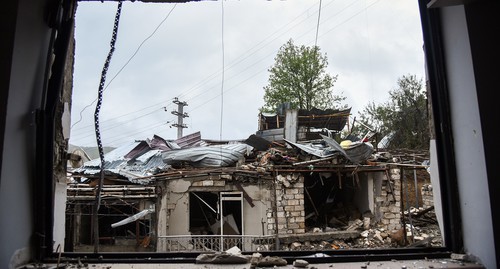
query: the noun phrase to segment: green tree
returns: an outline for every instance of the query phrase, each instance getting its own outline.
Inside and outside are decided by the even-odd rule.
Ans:
[[[415,75],[403,75],[397,82],[398,87],[389,92],[390,98],[388,102],[378,105],[372,102],[367,105],[360,114],[360,121],[366,125],[370,126],[379,133],[379,138],[394,132],[389,148],[396,148],[421,149],[427,149],[430,137],[429,133],[427,99],[425,89],[424,91],[422,80],[418,80]],[[361,135],[362,131],[358,128],[357,135]]]
[[[281,47],[276,56],[274,65],[268,70],[270,73],[268,85],[264,87],[265,92],[264,97],[265,104],[261,110],[265,112],[274,112],[282,103],[289,103],[293,109],[310,109],[315,108],[322,109],[333,108],[338,104],[346,98],[341,96],[334,96],[331,89],[336,81],[337,77],[326,73],[326,69],[328,62],[326,54],[322,55],[318,46],[308,47],[303,45],[299,46],[294,45],[293,40],[291,39]]]

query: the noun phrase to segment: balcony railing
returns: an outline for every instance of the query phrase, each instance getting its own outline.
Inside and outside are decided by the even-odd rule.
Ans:
[[[235,246],[239,248],[242,251],[246,252],[263,251],[274,250],[275,246],[275,236],[271,235],[267,236],[243,235],[223,235],[225,236],[217,235],[175,235],[171,236],[158,236],[158,252],[198,252],[225,251]]]

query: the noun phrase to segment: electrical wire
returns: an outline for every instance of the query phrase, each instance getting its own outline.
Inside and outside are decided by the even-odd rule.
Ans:
[[[244,57],[240,57],[240,59],[225,66],[224,69],[214,73],[192,87],[188,90],[180,94],[178,98],[181,98],[194,90],[202,87],[208,81],[213,79],[227,68],[228,69],[243,62],[245,60],[249,58],[259,51],[261,50],[286,33],[290,31],[290,29],[302,24],[307,18],[299,21],[292,25],[292,23],[302,17],[307,11],[307,10],[297,16],[290,22],[284,25],[267,37],[262,40],[256,45],[246,52],[251,52]],[[148,38],[144,40],[134,54],[120,70],[120,73],[124,68],[137,53],[140,48],[145,41],[151,37],[166,19],[170,14],[174,10],[172,9],[162,22],[157,26],[155,30]],[[80,119],[72,125],[72,128],[78,123],[82,121],[83,115],[82,114],[84,110],[92,105],[95,101],[83,108],[80,112]],[[272,51],[272,52],[259,60],[245,69],[243,71],[266,59],[270,55],[275,53],[277,51]],[[124,115],[117,117],[121,117],[141,111],[156,105],[163,104],[165,100],[154,105],[149,106],[134,112],[131,112]],[[191,98],[191,100],[196,98],[208,92],[204,91],[194,97]],[[278,35],[274,38],[270,40],[268,39],[282,31],[282,33]],[[111,81],[116,77],[119,73],[117,73]],[[134,118],[130,120],[134,120],[138,118]],[[268,40],[268,42],[264,41]],[[259,47],[259,45],[263,45]],[[91,127],[90,125],[87,127]],[[255,50],[252,52],[250,51]]]
[[[322,0],[320,0],[319,4],[318,15],[318,19],[316,29],[316,33],[314,46],[316,49],[318,36],[320,22],[321,10],[322,4]]]
[[[103,91],[105,91],[113,81],[123,70],[137,54],[145,42],[151,38],[168,18],[173,11],[177,5],[177,3],[176,3],[165,17],[157,26],[151,34],[143,40],[135,51],[129,58],[126,62],[119,70],[110,80],[104,88]],[[82,114],[86,108],[87,108],[93,105],[97,100],[97,97],[93,102],[86,106],[80,111],[79,116],[80,114],[80,119],[74,123],[71,127],[72,128],[77,124],[83,119],[83,115]]]
[[[292,28],[300,24],[304,19],[292,25],[290,24],[294,21],[301,17],[299,16],[289,23],[284,26],[274,33],[261,41],[259,44],[246,52],[251,52],[244,57],[240,57],[239,61],[235,61],[228,65],[225,65],[225,61],[223,59],[223,67],[220,71],[215,73],[193,87],[189,90],[184,92],[179,96],[185,95],[189,92],[194,90],[202,86],[208,81],[212,80],[215,75],[219,74],[232,67],[241,63],[257,52],[265,47],[275,40],[279,37],[283,35],[287,32]],[[221,90],[219,94],[221,97],[221,119],[220,134],[220,138],[222,138],[222,134],[223,104],[224,93],[225,93],[236,88],[237,87],[232,87],[228,89],[225,89],[224,86],[226,79],[224,78],[225,74],[222,74],[223,79],[223,83],[221,85]],[[368,6],[367,6],[361,11],[357,13],[340,23],[336,25],[327,32],[329,32],[338,27],[375,4],[376,2]],[[215,97],[207,100],[200,105],[196,106],[192,111],[197,109],[214,100],[219,96],[215,96]],[[238,85],[240,85],[247,81],[251,78],[267,70],[263,70],[240,82]],[[204,94],[208,93],[208,91],[205,91],[191,98],[191,100],[195,99],[199,97]],[[246,68],[245,70],[255,65],[265,59],[265,56],[258,61]],[[320,22],[319,18],[320,14],[318,14],[318,22],[316,25],[316,30],[318,30]],[[230,78],[230,80],[233,79],[243,73],[242,72],[237,75]],[[122,117],[131,114],[135,114],[133,112],[117,117]],[[318,31],[316,31],[316,41],[319,35],[320,36]],[[342,10],[335,15],[337,15],[347,9],[347,7]],[[277,35],[282,29],[286,30],[280,34]],[[318,12],[320,12],[322,7],[320,2],[320,6]],[[148,108],[152,106],[147,107],[137,111],[140,111]],[[270,40],[270,38],[276,35],[278,36]],[[287,29],[285,27],[290,25],[292,26]],[[331,4],[332,3],[328,3],[325,7]],[[134,120],[140,117],[138,117],[131,119]],[[274,51],[270,54],[276,53]],[[158,26],[155,31],[160,27]],[[127,63],[130,62],[130,58]],[[259,47],[257,46],[263,44]],[[324,33],[322,36],[327,33]],[[123,66],[121,70],[124,68]],[[252,52],[250,51],[255,50]]]
[[[221,88],[220,95],[221,99],[220,112],[220,123],[219,136],[219,140],[222,141],[223,124],[224,106],[224,89],[225,61],[224,40],[224,0],[221,0],[221,43],[222,61],[222,65],[221,84]],[[222,154],[222,147],[221,149],[221,156]]]

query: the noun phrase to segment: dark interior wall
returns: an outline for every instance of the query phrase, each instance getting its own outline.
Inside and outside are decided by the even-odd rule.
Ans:
[[[2,2],[1,17],[2,34],[1,59],[1,94],[0,102],[1,152],[0,217],[0,268],[12,268],[32,258],[33,248],[33,192],[32,188],[34,180],[33,168],[36,162],[34,158],[35,144],[35,122],[34,111],[40,106],[50,34],[50,30],[44,20],[44,13],[48,1],[7,0]]]
[[[500,48],[497,41],[500,31],[500,17],[497,15],[500,10],[500,1],[478,1],[465,6],[465,11],[469,35],[476,89],[477,93],[482,130],[485,157],[488,180],[490,201],[491,206],[489,210],[492,215],[493,227],[500,227],[500,212],[498,208],[500,201],[498,193],[499,187],[500,170],[498,168],[498,152],[500,152],[500,140],[498,136],[498,115],[500,115],[500,109],[498,95],[499,86],[498,75],[500,59]],[[500,254],[500,233],[498,229],[493,231],[497,261],[498,266]]]

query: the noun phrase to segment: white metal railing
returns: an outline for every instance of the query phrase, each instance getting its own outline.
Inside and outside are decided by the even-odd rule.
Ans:
[[[240,250],[245,252],[274,250],[275,239],[274,235],[263,236],[249,235],[171,235],[167,236],[158,236],[157,252],[208,252],[225,251],[235,246],[239,248]]]

